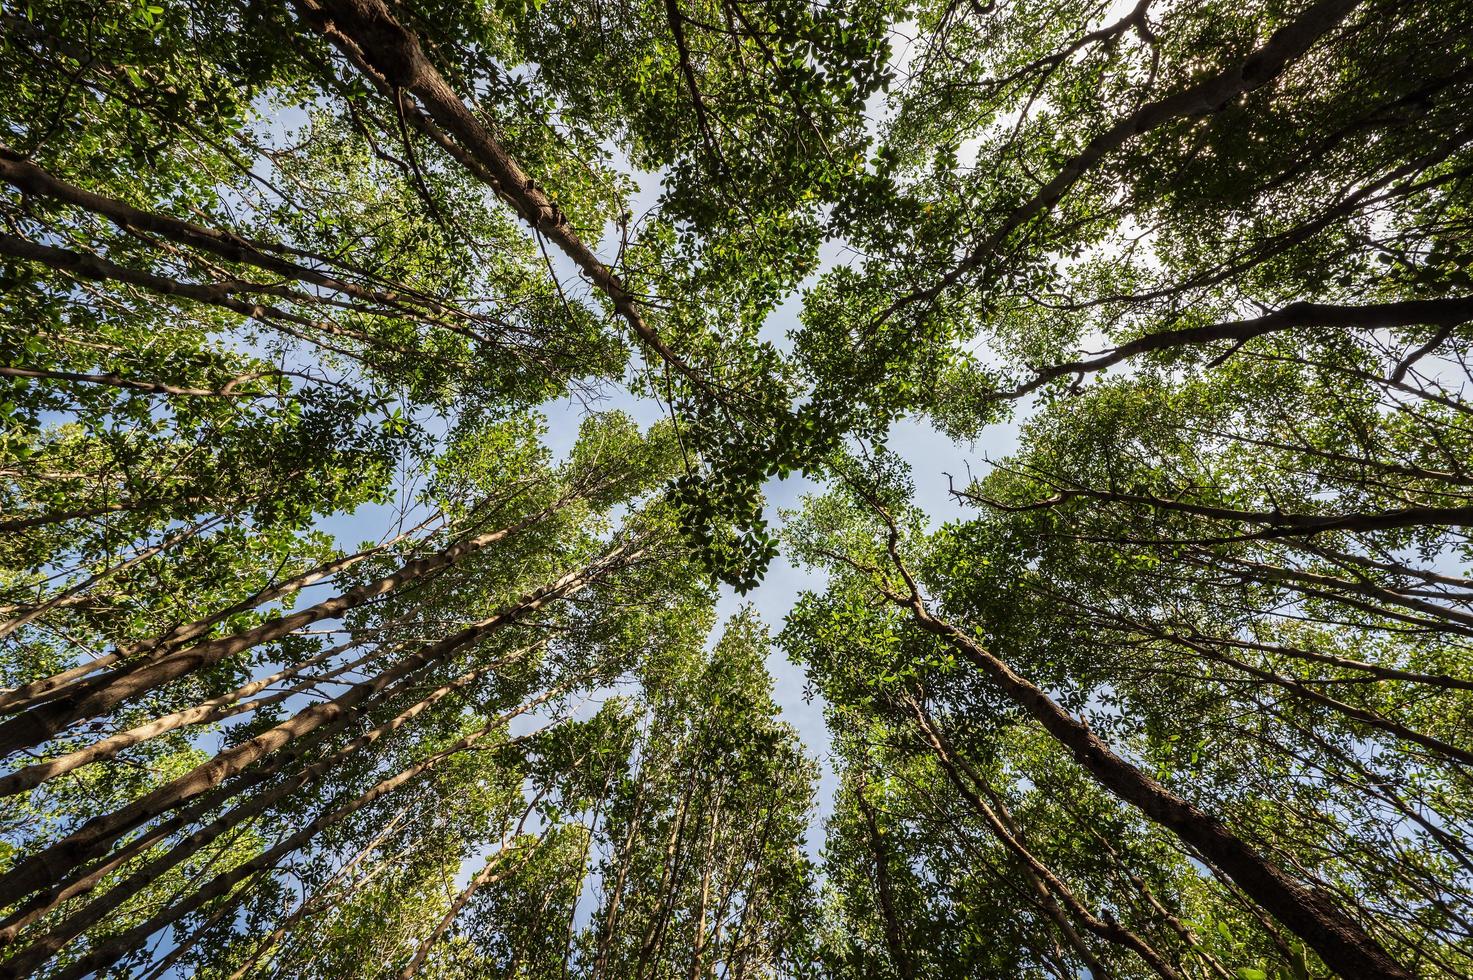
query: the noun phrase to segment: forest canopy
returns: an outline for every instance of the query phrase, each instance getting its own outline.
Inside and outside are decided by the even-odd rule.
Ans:
[[[1473,979],[1473,3],[1442,0],[7,0],[0,2],[0,977],[323,977],[568,980]],[[810,586],[778,601],[763,584],[780,567]],[[800,730],[781,707],[807,697],[824,729]]]

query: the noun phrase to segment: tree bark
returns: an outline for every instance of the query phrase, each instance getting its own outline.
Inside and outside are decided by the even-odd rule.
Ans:
[[[255,875],[272,869],[287,856],[309,842],[323,830],[339,822],[370,803],[394,791],[437,764],[466,750],[494,730],[493,724],[462,738],[452,745],[382,781],[355,799],[313,820],[274,846],[227,872],[215,876],[196,889],[182,901],[155,914],[143,922],[103,942],[61,970],[51,975],[51,980],[76,980],[95,972],[100,973],[157,932],[227,893],[238,884]],[[8,962],[0,965],[0,979],[25,975],[12,970]]]
[[[136,665],[129,665],[102,676],[81,682],[62,700],[44,703],[0,724],[0,756],[44,742],[77,721],[100,715],[128,699],[151,690],[192,671],[208,667],[258,645],[273,641],[313,623],[339,616],[374,599],[403,588],[538,523],[565,502],[561,501],[509,526],[475,536],[451,546],[430,557],[410,561],[392,573],[301,610],[232,635],[215,639]]]
[[[272,674],[189,708],[162,716],[146,723],[102,739],[83,748],[18,770],[0,779],[0,796],[12,795],[26,791],[83,766],[116,756],[119,752],[183,727],[216,722],[245,712],[254,711],[279,703],[324,681],[360,666],[384,654],[380,649],[341,666],[322,676],[315,676],[270,696],[252,701],[242,700],[279,682],[290,679],[336,655],[355,643],[351,642],[324,651],[292,667]]]
[[[0,712],[12,712],[26,709],[62,694],[61,689],[78,679],[126,658],[173,647],[197,638],[226,618],[295,593],[330,576],[337,574],[405,539],[421,528],[415,528],[374,547],[324,563],[278,584],[265,587],[247,599],[191,623],[178,626],[152,640],[131,644],[80,665],[0,694]]]
[[[1181,798],[1113,752],[1083,721],[1072,717],[1042,691],[955,626],[932,615],[914,591],[909,598],[888,592],[890,599],[909,609],[920,628],[944,639],[1055,738],[1100,785],[1209,858],[1250,897],[1302,939],[1330,967],[1345,977],[1414,980],[1414,975],[1397,961],[1325,892],[1298,882],[1243,842],[1222,823]]]
[[[508,839],[503,839],[501,846],[480,871],[453,900],[449,909],[439,921],[426,939],[418,944],[410,961],[398,974],[397,980],[408,980],[418,974],[434,947],[451,927],[460,913],[479,890],[487,885],[503,879],[526,864],[535,853],[535,848],[518,866],[503,873],[497,873],[507,856]],[[539,793],[511,834],[512,839],[520,831],[543,794]]]
[[[981,778],[952,751],[938,727],[923,706],[912,699],[909,705],[925,740],[960,794],[985,821],[995,837],[1022,862],[1026,874],[1041,892],[1052,912],[1059,912],[1054,895],[1086,929],[1111,943],[1133,952],[1164,980],[1182,980],[1181,975],[1157,950],[1136,933],[1118,924],[1102,920],[1092,912],[1064,881],[1032,853],[1020,836],[962,779],[962,775],[979,786],[983,785]],[[1081,952],[1093,960],[1060,913],[1054,920]],[[1096,960],[1092,965],[1087,961],[1091,973],[1097,976],[1101,966]]]
[[[334,752],[232,809],[196,831],[40,936],[6,962],[3,967],[25,972],[38,967],[76,937],[145,889],[164,874],[212,843],[229,830],[265,813],[269,808],[303,787],[312,784],[347,761],[363,749],[397,730],[454,691],[464,687],[489,671],[503,665],[499,662],[467,673],[438,688],[388,721],[355,738]],[[496,718],[492,724],[499,725],[539,705],[559,692],[552,691]]]
[[[385,95],[401,105],[400,92],[412,94],[424,107],[424,112],[406,112],[406,117],[477,177],[493,188],[538,233],[559,247],[610,301],[635,334],[667,364],[704,391],[708,387],[700,374],[683,361],[645,320],[636,299],[613,272],[601,262],[571,228],[562,213],[451,88],[425,52],[417,36],[404,26],[383,0],[293,0],[302,21],[329,39]]]
[[[854,788],[855,800],[864,821],[873,858],[877,893],[884,922],[884,933],[892,962],[901,980],[915,980],[916,975],[903,932],[889,872],[889,863],[875,814],[860,785]]]
[[[1256,337],[1297,328],[1324,327],[1365,330],[1422,324],[1455,325],[1473,319],[1473,296],[1445,299],[1419,300],[1350,306],[1301,302],[1291,304],[1270,314],[1256,318],[1153,333],[1121,345],[1097,357],[1052,365],[1038,371],[1032,379],[1002,395],[1007,398],[1019,398],[1058,378],[1103,370],[1115,364],[1144,353],[1229,340],[1243,343]]]
[[[508,608],[423,649],[370,680],[354,686],[334,700],[309,707],[295,717],[235,747],[117,811],[95,818],[37,855],[24,859],[0,878],[0,905],[9,905],[102,852],[122,833],[190,800],[299,737],[356,710],[388,684],[441,659],[470,642],[520,620],[548,603],[559,600],[635,558],[640,552],[630,542],[617,545],[596,562],[528,594]]]
[[[1294,19],[1275,32],[1267,42],[1238,63],[1182,91],[1142,106],[1090,140],[1080,152],[1070,159],[1032,197],[1008,213],[994,230],[955,268],[934,285],[907,295],[892,305],[882,318],[913,302],[931,300],[989,261],[1010,235],[1035,218],[1051,210],[1081,178],[1109,155],[1137,137],[1171,121],[1204,116],[1273,80],[1353,11],[1360,0],[1319,0]]]

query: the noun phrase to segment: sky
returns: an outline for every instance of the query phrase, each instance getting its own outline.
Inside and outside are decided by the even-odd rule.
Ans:
[[[910,464],[916,491],[914,501],[937,525],[968,513],[949,493],[948,472],[958,477],[986,472],[986,460],[1006,456],[1017,445],[1016,423],[993,424],[974,445],[958,445],[923,420],[907,419],[891,427],[887,447]],[[820,699],[806,699],[804,670],[775,645],[767,664],[782,718],[795,727],[808,753],[818,761],[821,773],[808,843],[815,855],[822,839],[822,822],[830,812],[838,781],[828,758],[830,741]],[[717,636],[725,619],[747,603],[753,606],[775,636],[804,590],[823,590],[823,575],[796,565],[781,552],[756,588],[741,596],[724,584],[719,591]],[[544,443],[560,459],[573,445],[582,421],[590,411],[624,411],[645,427],[666,417],[665,408],[653,400],[637,398],[618,385],[607,385],[598,401],[568,397],[542,405],[548,423]],[[769,314],[760,335],[783,351],[791,350],[790,334],[797,329],[805,291],[826,271],[852,258],[841,243],[830,241],[820,247],[818,267]],[[354,551],[364,542],[381,540],[397,532],[402,513],[397,505],[369,506],[348,514],[333,515],[318,526],[335,535],[341,547]],[[821,486],[801,475],[770,479],[764,487],[769,527],[781,527],[781,511],[799,507],[805,495],[819,491]],[[629,203],[636,219],[658,207],[662,175],[638,171],[622,163],[622,156],[609,147],[619,168],[639,187]],[[589,293],[571,260],[549,249],[549,262],[571,298]],[[272,128],[280,138],[290,140],[290,131],[306,123],[306,115],[290,110],[274,119]],[[908,60],[908,44],[902,30],[892,36],[897,64]],[[873,136],[884,122],[879,96],[867,110]],[[417,487],[409,481],[400,494],[407,500]]]
[[[993,424],[974,445],[958,445],[923,420],[906,419],[891,427],[887,447],[911,465],[916,503],[937,525],[968,513],[949,493],[948,473],[959,477],[986,472],[987,459],[995,460],[1010,453],[1017,443],[1016,423]],[[810,755],[819,762],[821,772],[808,847],[815,855],[822,838],[821,825],[831,808],[838,782],[828,759],[830,741],[820,699],[806,700],[804,668],[789,661],[785,652],[775,646],[767,664],[783,719],[794,726]],[[781,552],[756,588],[740,596],[729,586],[721,586],[717,609],[718,623],[712,642],[726,618],[750,603],[775,635],[804,590],[823,590],[823,575],[796,565]],[[666,417],[664,408],[653,400],[639,399],[617,385],[608,385],[602,399],[592,404],[569,397],[542,405],[548,423],[544,443],[560,458],[573,446],[580,424],[589,411],[624,411],[645,427]],[[782,350],[791,350],[790,334],[797,329],[805,291],[826,271],[852,258],[840,242],[826,242],[820,249],[818,267],[767,317],[761,336]],[[369,506],[323,521],[322,528],[334,534],[342,547],[355,550],[364,541],[380,540],[396,532],[401,513],[395,506]],[[781,480],[772,479],[763,487],[769,527],[781,527],[781,511],[800,507],[803,497],[822,488],[801,474]],[[632,178],[638,188],[629,205],[635,219],[658,207],[662,175],[634,170],[614,147],[608,147],[618,168]],[[572,263],[555,250],[549,250],[549,262],[570,296],[587,294]],[[898,25],[892,36],[892,67],[902,72],[912,56],[908,25]],[[882,93],[876,93],[865,109],[871,136],[878,137],[885,121],[886,105]],[[307,118],[295,109],[273,118],[271,129],[284,139]],[[403,495],[411,496],[414,486],[407,484]]]
[[[1017,444],[1017,425],[1010,423],[992,425],[973,446],[960,446],[922,420],[903,420],[891,428],[887,447],[911,464],[916,491],[914,501],[937,525],[967,513],[949,493],[948,472],[958,475],[985,471],[984,458],[996,459],[1008,454]],[[766,662],[783,719],[794,726],[809,753],[819,762],[821,773],[808,843],[814,854],[822,839],[821,824],[831,811],[838,781],[828,758],[830,743],[821,699],[807,699],[804,668],[789,661],[785,652],[776,646]],[[751,604],[775,635],[803,591],[822,591],[824,576],[795,564],[781,551],[756,588],[741,596],[730,586],[721,586],[717,609],[718,625],[745,604]],[[830,241],[820,246],[818,266],[767,317],[760,336],[784,351],[792,350],[791,336],[798,328],[804,293],[828,270],[852,258],[840,242]],[[765,516],[771,528],[781,527],[781,511],[800,507],[803,496],[822,490],[817,483],[797,473],[782,480],[770,479],[764,486]],[[549,421],[548,445],[560,454],[571,447],[586,408],[574,399],[545,406]],[[639,186],[630,204],[636,218],[659,206],[660,175],[623,168]],[[599,409],[622,409],[646,425],[665,417],[662,407],[617,391]],[[872,137],[877,135],[884,118],[879,94],[866,109]],[[908,61],[908,43],[901,31],[892,36],[896,63]],[[554,261],[554,269],[566,282],[575,279],[571,263]]]
[[[969,513],[950,496],[948,474],[982,473],[987,460],[1006,456],[1017,443],[1017,427],[1010,423],[991,426],[973,446],[958,445],[922,420],[903,420],[891,428],[887,446],[910,464],[916,489],[914,502],[931,517],[934,526]],[[819,762],[821,772],[808,844],[815,855],[822,838],[820,825],[830,812],[838,781],[827,757],[830,743],[820,699],[806,700],[804,668],[789,661],[785,652],[775,646],[766,663],[783,720],[793,725],[810,755]],[[711,642],[720,632],[720,623],[747,603],[753,606],[775,635],[802,592],[823,590],[823,574],[796,565],[781,552],[757,587],[743,596],[727,585],[721,585],[717,607],[718,623]],[[582,421],[590,411],[625,411],[645,427],[665,417],[663,407],[651,400],[639,399],[612,385],[602,400],[591,404],[570,397],[542,405],[548,423],[544,443],[561,459],[573,445]],[[397,506],[365,506],[350,514],[336,515],[319,525],[336,536],[341,547],[354,550],[365,541],[382,539],[398,530]],[[812,480],[796,474],[782,480],[770,479],[764,487],[768,525],[780,527],[781,511],[799,508],[804,496],[823,489]],[[801,300],[796,292],[792,300],[776,309],[763,332],[786,348],[786,332],[796,329]]]

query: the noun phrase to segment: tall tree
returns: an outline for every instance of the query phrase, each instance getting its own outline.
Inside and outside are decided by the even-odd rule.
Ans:
[[[495,0],[37,0],[0,14],[0,975],[671,977],[1465,977],[1473,974],[1469,402],[1473,267],[1469,221],[1473,7],[1433,0],[1120,1]],[[766,664],[774,649],[755,609],[714,630],[717,584],[749,591],[779,551],[762,491],[797,473],[816,490],[784,523],[788,555],[817,573],[779,635],[825,705],[835,797],[814,803],[814,764],[778,710]],[[910,470],[893,436],[898,421],[935,427],[955,448]],[[944,525],[919,505],[947,491],[956,509]]]

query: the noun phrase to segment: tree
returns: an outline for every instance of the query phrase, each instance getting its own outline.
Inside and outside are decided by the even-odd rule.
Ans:
[[[276,0],[39,0],[0,17],[0,975],[658,978],[1052,976],[1195,978],[1468,977],[1473,940],[1468,383],[1473,291],[1469,220],[1473,8],[1428,0],[969,2]],[[814,800],[820,772],[778,709],[765,663],[781,647],[825,703],[836,796]],[[771,641],[755,607],[716,627],[718,588],[753,589],[780,548],[822,576]],[[944,465],[961,518],[939,524],[893,439],[898,420],[934,425],[956,448]],[[814,485],[804,505],[770,528],[763,489],[796,473]],[[563,453],[546,448],[580,400],[580,434]],[[348,516],[375,531],[360,544],[333,533]]]

